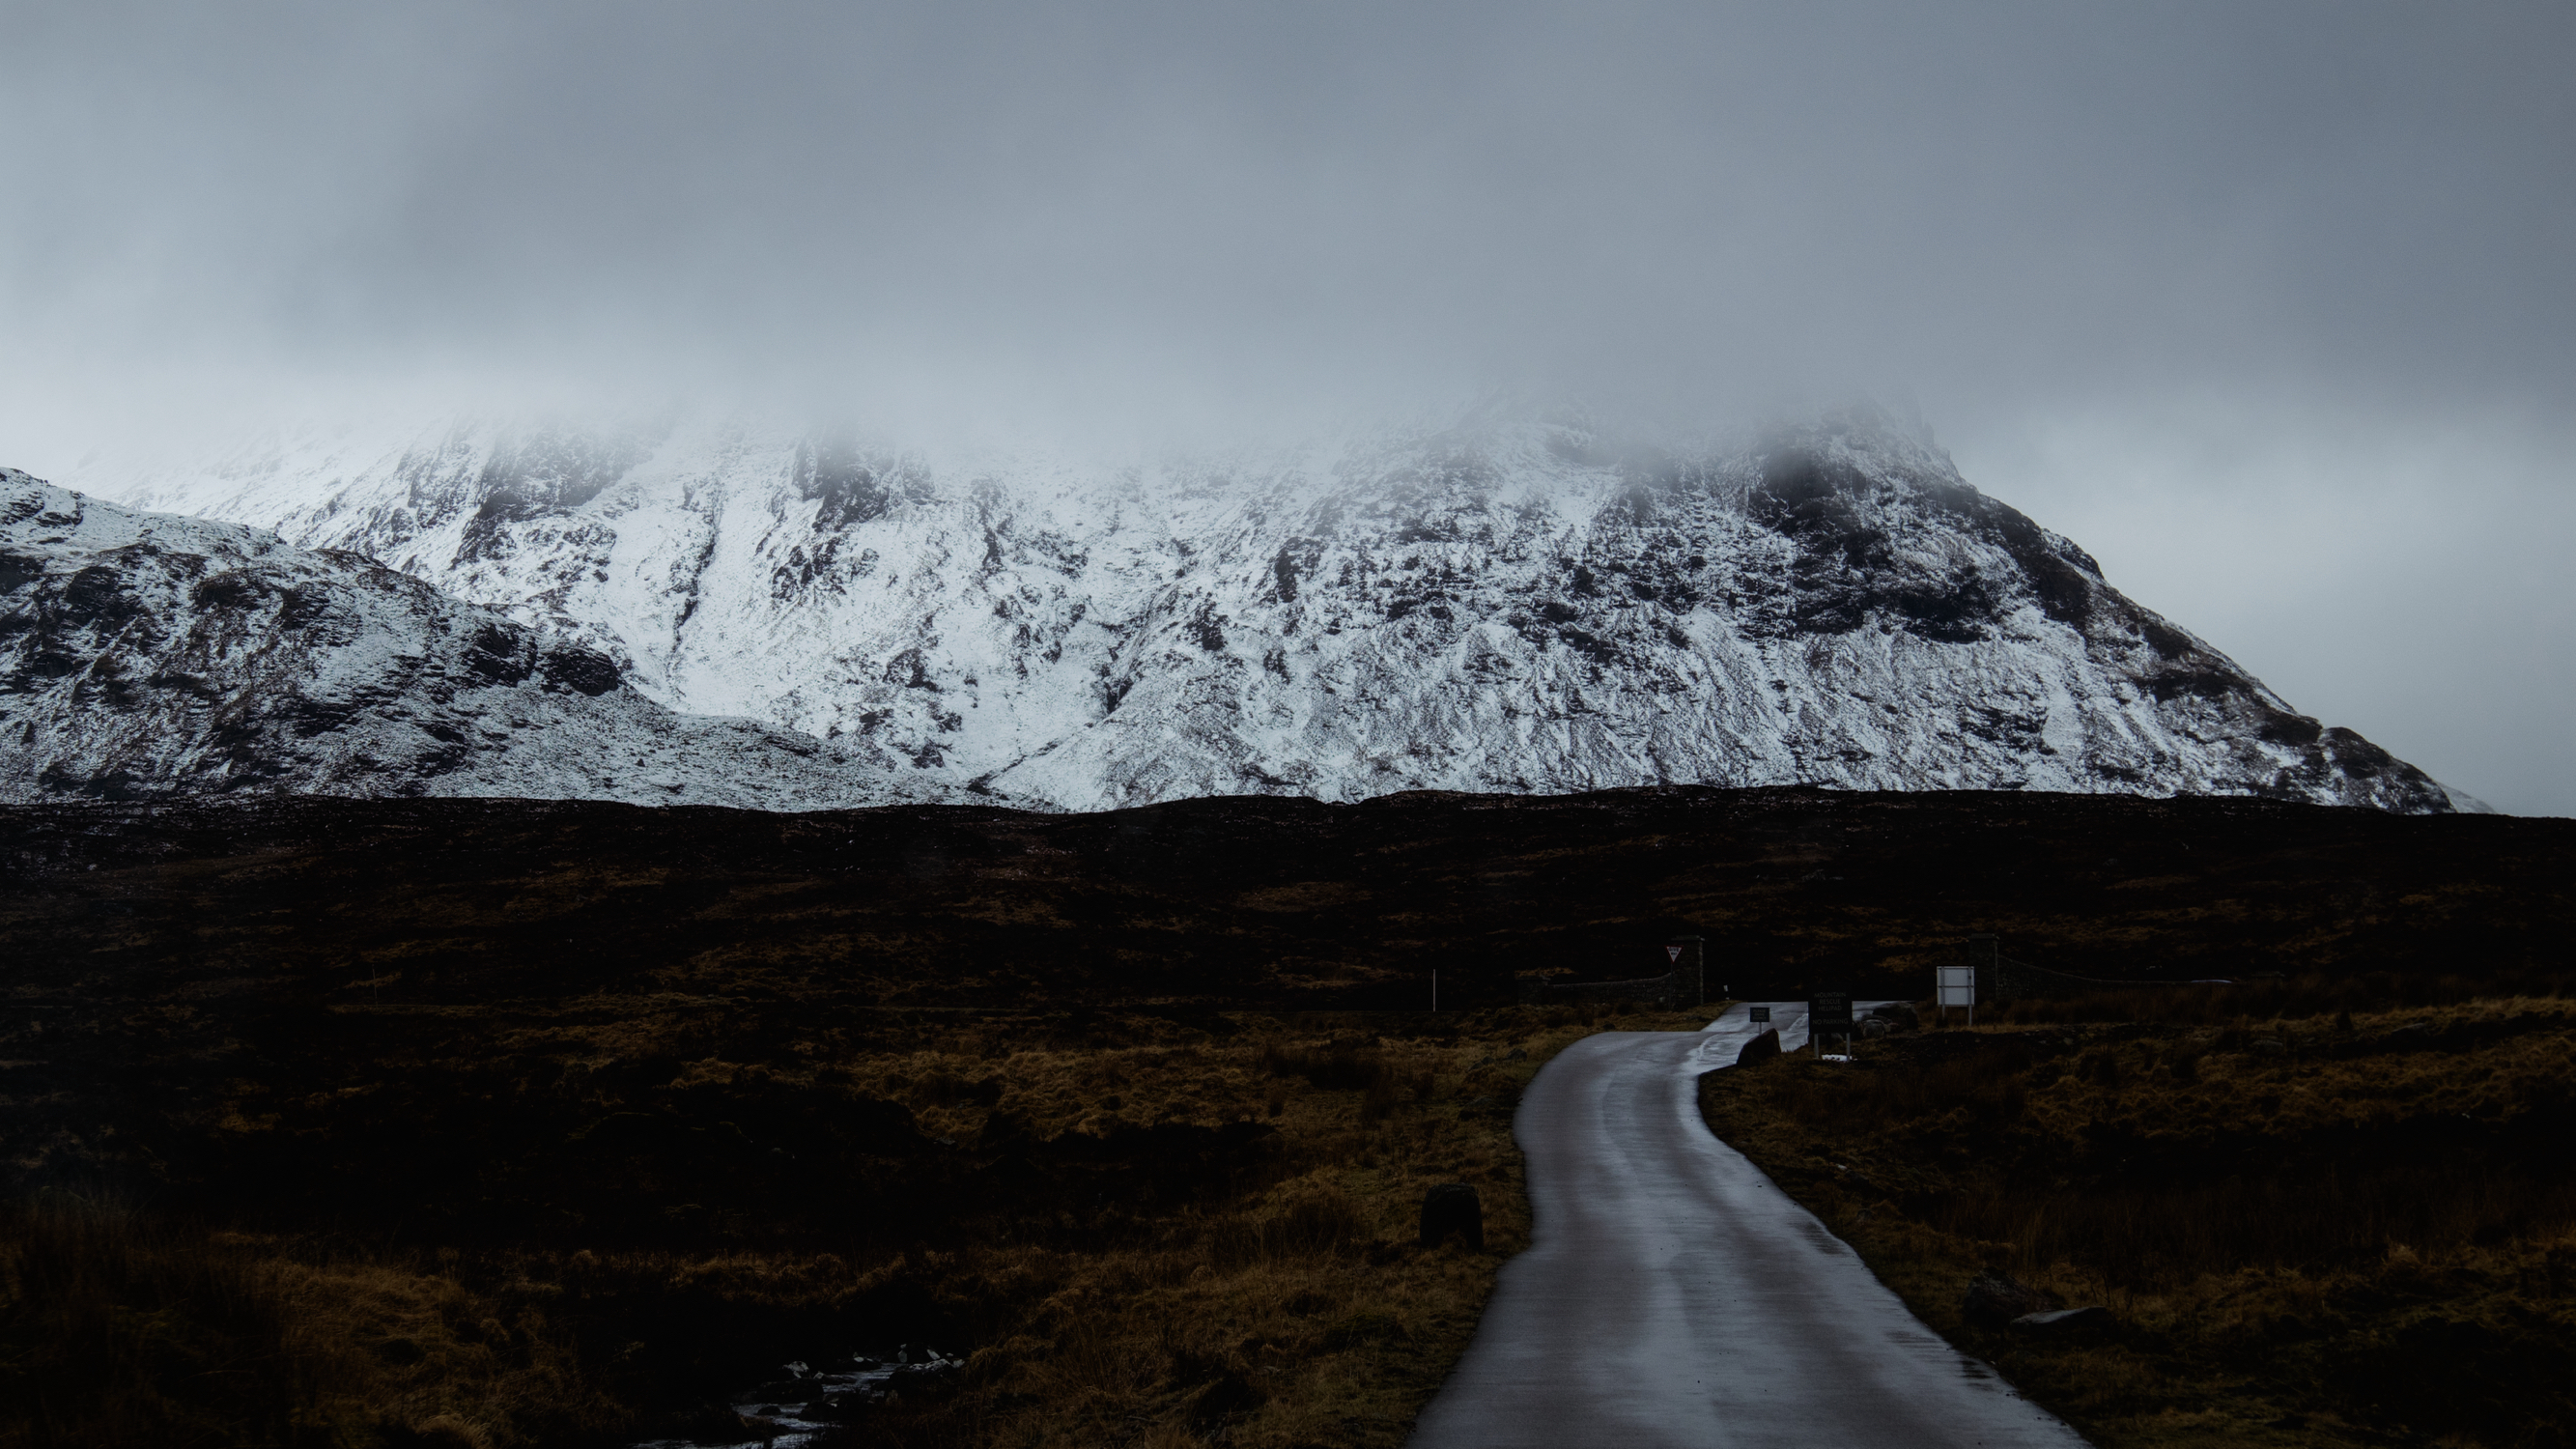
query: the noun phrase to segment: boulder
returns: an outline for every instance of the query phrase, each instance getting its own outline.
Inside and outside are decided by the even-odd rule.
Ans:
[[[1778,1032],[1775,1028],[1767,1030],[1747,1041],[1740,1050],[1736,1062],[1737,1067],[1756,1065],[1779,1057],[1782,1053]]]
[[[1868,1039],[1882,1038],[1889,1035],[1896,1029],[1892,1023],[1884,1019],[1873,1016],[1861,1020],[1857,1025],[1861,1036]]]
[[[1962,1301],[1961,1315],[1970,1322],[1983,1327],[2000,1328],[2026,1316],[2053,1312],[2066,1306],[2054,1294],[2019,1282],[2007,1275],[1986,1272],[1973,1280]]]
[[[1484,1246],[1480,1197],[1471,1185],[1453,1182],[1436,1185],[1426,1193],[1421,1210],[1419,1245],[1426,1250],[1435,1247],[1454,1233],[1471,1249],[1481,1252]]]
[[[1872,1009],[1868,1018],[1886,1022],[1894,1030],[1906,1031],[1919,1030],[1921,1026],[1920,1014],[1911,1003],[1897,1002],[1882,1005]]]

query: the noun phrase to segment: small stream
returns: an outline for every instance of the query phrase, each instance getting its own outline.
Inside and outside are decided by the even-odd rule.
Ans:
[[[862,1418],[868,1408],[893,1394],[940,1393],[952,1386],[963,1364],[930,1347],[905,1344],[884,1359],[861,1354],[821,1368],[798,1361],[782,1365],[777,1377],[726,1398],[725,1402],[757,1431],[740,1438],[664,1438],[639,1441],[631,1449],[796,1449],[824,1430]]]

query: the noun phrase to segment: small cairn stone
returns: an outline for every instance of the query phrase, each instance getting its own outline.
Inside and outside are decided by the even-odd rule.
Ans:
[[[1472,1250],[1482,1251],[1484,1244],[1480,1197],[1471,1185],[1453,1182],[1436,1185],[1426,1193],[1421,1210],[1419,1243],[1423,1249],[1434,1248],[1454,1233]]]
[[[1747,1041],[1740,1050],[1735,1065],[1741,1067],[1756,1065],[1779,1057],[1782,1053],[1779,1035],[1776,1028],[1769,1029]]]

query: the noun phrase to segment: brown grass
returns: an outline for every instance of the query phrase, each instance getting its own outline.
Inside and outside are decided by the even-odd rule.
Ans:
[[[1257,1154],[1214,1177],[1139,1177],[1152,1163],[1076,1158],[1069,1187],[955,1222],[943,1236],[889,1246],[855,1225],[846,1246],[760,1247],[756,1224],[723,1230],[730,1247],[618,1250],[535,1225],[523,1244],[362,1250],[343,1240],[209,1232],[86,1205],[22,1206],[0,1232],[0,1444],[425,1445],[612,1444],[711,1425],[714,1399],[772,1376],[778,1363],[925,1340],[969,1359],[952,1396],[889,1406],[852,1428],[849,1442],[903,1445],[1399,1445],[1471,1335],[1499,1263],[1527,1243],[1528,1215],[1510,1113],[1522,1086],[1563,1045],[1596,1029],[1696,1027],[1707,1013],[1647,1016],[1584,1006],[1442,1018],[1235,1018],[1221,1036],[1145,1021],[1096,1023],[1082,1039],[1031,1038],[971,1022],[919,1030],[910,1049],[847,1055],[789,1049],[765,1060],[685,1063],[672,1085],[714,1100],[855,1092],[905,1103],[924,1132],[1006,1172],[1013,1142],[1135,1142],[1134,1129],[1257,1122],[1275,1129]],[[1422,1194],[1446,1180],[1475,1184],[1485,1205],[1486,1251],[1414,1246]]]
[[[1472,1333],[1499,1262],[1527,1244],[1527,1206],[1509,1112],[1525,1082],[1563,1045],[1598,1028],[1696,1028],[1709,1013],[1646,1016],[1572,1007],[1482,1013],[1459,1023],[1455,1037],[1389,1036],[1365,1018],[1265,1024],[1221,1044],[1013,1052],[1002,1060],[1007,1087],[992,1110],[1022,1114],[1040,1134],[1170,1120],[1276,1122],[1280,1138],[1258,1177],[1236,1191],[1129,1221],[1116,1241],[1091,1252],[989,1238],[947,1263],[936,1288],[980,1343],[957,1401],[906,1407],[869,1424],[859,1442],[899,1444],[1344,1446],[1400,1444]],[[1474,1254],[1453,1242],[1426,1254],[1413,1245],[1423,1192],[1444,1180],[1475,1184],[1485,1205],[1487,1251]],[[964,1112],[938,1121],[956,1133],[981,1130]]]
[[[2576,987],[2576,978],[2564,971],[2502,965],[2479,973],[2370,971],[2341,975],[2268,975],[2244,981],[2105,990],[2066,998],[2035,998],[1978,1008],[1986,1025],[2140,1023],[2217,1026],[2245,1022],[2382,1012],[2522,998],[2558,999]]]
[[[2561,1145],[2575,1136],[2576,1012],[2556,999],[2475,999],[2423,1009],[2358,1011],[2283,989],[2281,1000],[2318,1009],[2311,1016],[2219,1012],[2184,997],[2148,1022],[1983,1027],[1888,1041],[1856,1069],[1799,1059],[1705,1078],[1702,1100],[1712,1126],[1846,1237],[1930,1325],[1995,1360],[2017,1384],[2104,1445],[2442,1442],[2510,1446],[2560,1443],[2576,1402],[2576,1184]],[[2115,1314],[2121,1330],[2097,1341],[2052,1346],[1965,1323],[1958,1309],[1969,1278],[1990,1269]]]
[[[418,1444],[489,1449],[589,1423],[612,1426],[618,1413],[586,1389],[570,1349],[539,1309],[468,1292],[454,1277],[427,1264],[329,1255],[306,1245],[249,1239],[146,1218],[110,1204],[59,1198],[14,1207],[0,1225],[0,1444],[33,1446]]]

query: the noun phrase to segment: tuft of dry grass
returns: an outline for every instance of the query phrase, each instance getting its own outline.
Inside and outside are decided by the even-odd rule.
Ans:
[[[1704,1078],[1701,1101],[1713,1129],[1819,1214],[1933,1327],[1993,1359],[2021,1388],[2112,1449],[2181,1443],[2374,1444],[2406,1440],[2503,1446],[2556,1443],[2576,1405],[2576,1179],[2559,1145],[2576,1137],[2576,1008],[2554,998],[2473,999],[2427,1008],[2363,1010],[2289,992],[2235,1005],[2311,1005],[2312,1015],[2206,1011],[2185,998],[2158,1020],[2007,1025],[1887,1040],[1849,1068],[1798,1058]],[[2006,1272],[2069,1302],[2109,1306],[2121,1328],[2092,1342],[2051,1343],[1966,1322],[1959,1305],[1978,1272]]]

